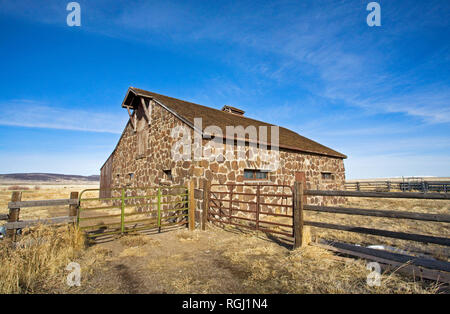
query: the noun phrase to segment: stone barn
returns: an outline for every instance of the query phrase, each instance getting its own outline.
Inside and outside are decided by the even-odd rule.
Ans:
[[[196,189],[202,189],[204,178],[213,183],[268,183],[292,185],[295,180],[304,180],[307,189],[344,189],[345,173],[343,160],[347,156],[283,127],[276,127],[272,124],[245,117],[243,110],[226,105],[220,110],[173,98],[136,88],[130,86],[122,104],[129,114],[129,120],[115,148],[101,169],[101,196],[106,197],[111,193],[105,189],[123,187],[141,187],[164,184],[185,184],[193,178]],[[256,129],[259,152],[277,147],[277,166],[272,162],[254,155],[250,158],[249,153],[250,147],[256,146],[254,138],[246,133],[240,137],[236,133],[231,136],[226,132],[229,127],[250,132]],[[216,146],[210,148],[213,157],[203,158],[202,151],[213,142]],[[186,141],[175,150],[182,134],[178,130],[187,130]],[[225,153],[231,146],[237,152],[242,151],[243,155]],[[322,203],[319,197],[309,199],[311,203]],[[266,135],[262,130],[267,129]],[[191,150],[183,151],[187,147]]]

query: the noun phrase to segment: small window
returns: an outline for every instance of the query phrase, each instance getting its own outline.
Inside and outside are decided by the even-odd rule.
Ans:
[[[268,171],[263,170],[249,169],[244,169],[244,179],[249,180],[264,180],[268,179]]]
[[[172,176],[171,169],[167,169],[169,170],[163,170],[164,174],[165,174],[167,179],[172,180],[173,177]]]
[[[333,180],[334,178],[333,174],[330,172],[322,172],[321,175],[322,175],[322,179],[327,180]]]

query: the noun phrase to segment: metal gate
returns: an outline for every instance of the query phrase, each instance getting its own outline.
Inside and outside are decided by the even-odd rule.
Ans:
[[[291,186],[286,185],[264,184],[211,184],[208,197],[209,201],[207,215],[207,220],[216,223],[227,225],[231,225],[248,229],[261,231],[265,233],[283,235],[290,238],[294,236],[293,217],[293,190]]]
[[[188,223],[188,212],[189,208],[188,191],[186,187],[182,186],[154,186],[150,187],[135,188],[87,189],[81,192],[79,196],[79,207],[77,217],[77,224],[80,229],[85,231],[89,238],[112,235],[144,230],[154,230],[160,233],[163,228],[179,225],[183,225]],[[105,190],[110,192],[111,197],[99,197]]]

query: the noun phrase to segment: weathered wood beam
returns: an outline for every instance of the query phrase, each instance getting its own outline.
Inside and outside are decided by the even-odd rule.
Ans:
[[[405,240],[408,240],[425,243],[431,243],[438,244],[446,246],[450,246],[450,238],[439,237],[417,234],[409,233],[397,232],[386,230],[367,228],[353,226],[349,226],[318,222],[306,221],[305,220],[304,225],[321,228],[338,230],[351,232],[365,234],[387,237]]]
[[[136,119],[136,113],[135,109],[132,114],[128,105],[127,108],[126,106],[129,115],[130,121],[132,125],[134,132],[138,131],[137,130]]]
[[[424,221],[445,222],[450,222],[450,215],[440,214],[417,213],[411,212],[407,212],[387,210],[365,209],[355,208],[333,207],[327,206],[305,205],[303,209],[310,211],[322,212],[343,214],[354,215],[369,216],[374,217],[383,217],[401,219],[407,219]]]
[[[76,217],[74,216],[61,216],[63,217],[58,217],[42,219],[31,220],[15,222],[9,222],[4,225],[4,227],[8,230],[13,229],[24,228],[41,224],[46,225],[65,223],[72,223],[76,221]]]
[[[311,190],[305,190],[305,195],[322,196],[335,196],[358,197],[364,197],[387,198],[396,198],[419,199],[427,199],[446,200],[450,200],[450,194],[430,193],[425,193],[403,192],[368,192],[346,191],[341,191]]]
[[[436,260],[420,257],[395,253],[383,250],[373,249],[340,242],[333,242],[324,240],[320,240],[320,244],[314,244],[331,250],[338,251],[350,255],[363,254],[369,259],[376,257],[385,260],[382,262],[388,261],[392,261],[404,264],[408,263],[408,264],[427,268],[441,271],[450,272],[450,263],[448,262]]]
[[[70,205],[77,205],[78,203],[78,199],[55,199],[53,200],[41,200],[25,201],[9,202],[8,204],[8,208],[14,208],[33,207],[49,206]]]
[[[152,100],[149,100],[148,104],[148,108],[147,106],[145,102],[145,101],[144,97],[141,97],[141,103],[143,107],[148,123],[148,125],[151,125],[151,121],[152,107]]]

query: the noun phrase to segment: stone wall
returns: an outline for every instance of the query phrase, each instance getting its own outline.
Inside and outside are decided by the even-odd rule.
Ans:
[[[186,185],[190,179],[195,180],[196,192],[196,197],[201,198],[201,191],[204,178],[212,183],[226,184],[231,183],[263,183],[293,185],[297,172],[303,172],[306,179],[306,189],[344,189],[345,175],[344,163],[341,159],[280,149],[280,165],[276,171],[269,172],[267,180],[244,180],[244,169],[266,169],[259,159],[255,161],[245,160],[238,160],[236,156],[223,161],[211,161],[207,160],[193,161],[173,161],[172,156],[172,147],[180,138],[172,138],[171,131],[177,126],[182,127],[186,125],[171,113],[159,105],[151,103],[152,118],[149,125],[141,106],[137,111],[137,118],[136,133],[132,124],[128,123],[120,140],[113,154],[112,164],[108,166],[108,171],[111,171],[112,187],[141,187],[164,184]],[[308,204],[337,204],[343,202],[343,198],[308,197]],[[322,172],[331,172],[335,177],[331,180],[322,178]],[[248,154],[249,147],[236,147],[243,150]],[[171,180],[164,170],[171,170]],[[201,210],[201,200],[197,204],[197,209]],[[202,140],[203,145],[207,145],[207,140]],[[190,130],[192,140],[194,131]],[[198,148],[193,145],[193,151]]]

